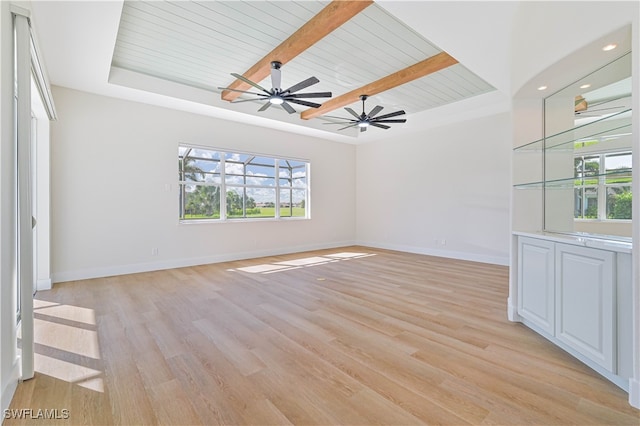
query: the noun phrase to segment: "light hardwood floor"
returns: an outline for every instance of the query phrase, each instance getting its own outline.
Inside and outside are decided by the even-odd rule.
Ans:
[[[629,406],[626,393],[532,331],[506,320],[508,269],[504,267],[360,247],[345,248],[58,284],[51,290],[36,295],[36,378],[20,384],[10,407],[16,410],[32,408],[31,417],[45,409],[67,419],[5,420],[5,424],[181,424],[329,424],[352,425],[387,424],[581,424],[640,424],[640,412]]]

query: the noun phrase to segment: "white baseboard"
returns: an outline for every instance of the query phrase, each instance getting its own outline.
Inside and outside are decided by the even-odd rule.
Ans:
[[[59,272],[52,273],[52,282],[55,283],[130,274],[177,268],[216,263],[295,253],[316,250],[337,248],[355,245],[355,241],[343,241],[330,243],[288,247],[245,252],[231,253],[221,255],[207,256],[195,258],[169,259],[156,262],[141,263],[126,265],[110,266],[98,268]]]
[[[15,393],[18,383],[20,376],[20,368],[19,359],[17,359],[13,366],[8,378],[6,386],[2,390],[1,396],[0,400],[2,413],[8,408]]]
[[[344,241],[338,242],[298,246],[252,251],[232,253],[194,258],[168,259],[162,261],[111,266],[89,269],[55,272],[52,275],[51,283],[55,283],[137,273],[224,262],[309,251],[313,250],[326,249],[356,245],[435,256],[507,266],[509,262],[508,256],[491,256],[472,253],[430,249],[419,247],[360,241]]]
[[[39,291],[51,290],[52,286],[52,280],[53,279],[50,278],[46,279],[40,279],[36,281],[36,290]]]
[[[510,264],[508,254],[504,256],[493,256],[474,253],[420,247],[416,246],[412,246],[365,241],[357,241],[357,245],[367,246],[377,248],[399,251],[418,254],[462,260],[506,266]]]
[[[537,326],[526,319],[522,318],[522,324],[539,334],[580,361],[623,390],[630,393],[631,380],[626,379],[611,372],[558,339],[554,336],[549,334]]]
[[[522,322],[522,318],[519,315],[517,311],[517,305],[514,304],[512,299],[508,297],[507,304],[507,312],[508,320],[512,322]]]
[[[630,405],[636,408],[640,409],[640,381],[630,378],[629,381],[629,401]]]

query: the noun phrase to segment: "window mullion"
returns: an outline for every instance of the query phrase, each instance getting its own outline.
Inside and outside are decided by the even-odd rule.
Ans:
[[[243,192],[242,201],[242,213],[243,219],[247,217],[246,209],[247,193],[247,166],[248,162],[252,160],[255,157],[253,157],[248,161],[243,164],[243,181],[242,194]]]
[[[280,217],[280,207],[279,209],[280,201],[280,181],[279,170],[280,160],[274,159],[275,167],[275,172],[274,179],[275,177],[276,198],[274,216],[277,219],[281,218]]]
[[[598,219],[602,220],[607,218],[606,209],[606,188],[605,183],[606,179],[605,172],[606,172],[605,165],[605,155],[600,153],[599,158],[599,172],[597,193],[598,207]]]
[[[226,207],[227,203],[226,174],[226,152],[220,152],[220,165],[221,169],[220,173],[221,177],[220,190],[220,220],[227,220],[227,211]]]

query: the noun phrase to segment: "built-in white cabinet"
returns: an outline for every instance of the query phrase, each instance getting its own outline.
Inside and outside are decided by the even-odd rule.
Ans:
[[[632,360],[630,320],[631,258],[631,247],[609,245],[600,242],[600,247],[590,247],[584,239],[543,235],[537,236],[519,234],[517,238],[517,313],[522,322],[583,361],[622,387],[626,388]]]
[[[590,46],[574,54],[576,58],[594,57],[593,67],[579,67],[572,71],[560,62],[547,70],[568,84],[542,99],[525,95],[514,97],[514,149],[512,159],[511,227],[513,234],[511,245],[509,295],[507,302],[507,314],[510,321],[520,322],[578,359],[629,393],[630,403],[640,408],[639,354],[640,350],[638,327],[640,322],[637,304],[638,256],[635,229],[637,217],[632,213],[639,198],[634,170],[638,153],[637,117],[633,108],[632,80],[633,57],[631,52],[624,52],[608,63],[596,61]],[[596,98],[614,88],[618,94],[615,98]]]
[[[615,252],[564,244],[556,244],[555,251],[555,335],[559,340],[608,370],[615,372],[615,354],[614,339],[616,335],[616,323],[614,315],[615,289],[614,260]]]
[[[519,237],[518,263],[519,267],[518,274],[518,312],[520,316],[527,319],[549,334],[553,334],[555,329],[555,320],[554,251],[555,244],[549,241],[524,237]]]

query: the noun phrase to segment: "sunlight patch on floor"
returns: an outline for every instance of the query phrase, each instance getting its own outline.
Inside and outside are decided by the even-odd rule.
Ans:
[[[327,263],[334,260],[329,259],[325,257],[321,257],[315,256],[317,257],[311,257],[299,259],[284,261],[275,263],[276,265],[295,266],[306,266],[318,264],[322,264]]]
[[[101,371],[90,368],[41,354],[36,353],[34,359],[37,372],[67,382],[76,384],[85,388],[100,392],[104,392],[104,385]]]
[[[237,270],[250,273],[263,273],[276,271],[284,269],[288,269],[290,268],[284,265],[266,264],[257,265],[253,266],[237,268]]]
[[[67,305],[49,305],[51,306],[36,307],[34,306],[35,313],[43,314],[49,316],[82,323],[95,326],[96,322],[95,313],[93,309]]]
[[[232,269],[228,269],[228,271],[238,271],[256,274],[267,274],[301,268],[322,265],[341,261],[345,261],[353,259],[376,256],[372,253],[346,252],[340,252],[319,256],[315,256],[270,263],[266,263]]]
[[[34,365],[36,372],[98,392],[104,392],[103,371],[97,370],[101,357],[96,326],[96,318],[94,309],[34,299],[34,342],[35,346]],[[82,364],[88,364],[97,368],[92,368]]]
[[[37,309],[45,307],[55,306],[59,306],[60,305],[59,303],[44,301],[45,300],[34,299],[33,302],[33,306],[34,310]]]
[[[44,345],[64,351],[96,359],[100,359],[100,353],[97,336],[97,331],[74,327],[69,325],[56,323],[35,318],[34,321],[34,343]]]

